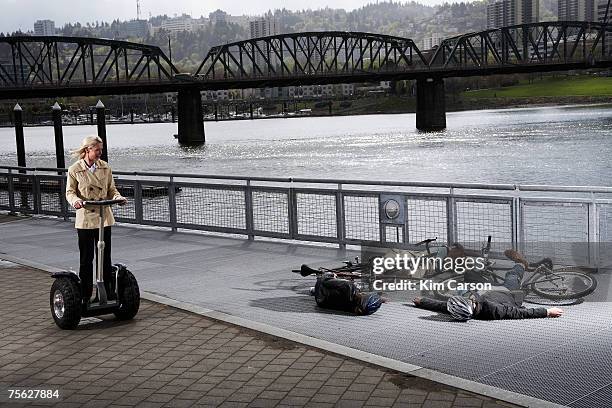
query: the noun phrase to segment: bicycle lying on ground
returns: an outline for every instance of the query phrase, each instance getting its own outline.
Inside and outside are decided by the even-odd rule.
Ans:
[[[322,267],[315,269],[305,264],[302,264],[300,270],[292,270],[293,273],[297,273],[304,277],[314,275],[318,277],[327,272],[330,272],[335,274],[337,278],[350,280],[353,281],[357,281],[361,280],[361,282],[356,282],[359,289],[364,289],[364,286],[370,286],[365,278],[369,275],[363,275],[368,274],[369,268],[368,264],[362,264],[357,256],[354,261],[344,261],[344,266],[333,268],[326,268]]]
[[[317,275],[327,272],[335,273],[338,278],[353,280],[361,280],[363,285],[371,285],[376,276],[373,270],[373,258],[361,263],[358,256],[352,261],[343,261],[344,265],[336,268],[328,268],[322,267],[315,269],[305,264],[298,270],[293,270],[294,273],[298,273],[302,276]],[[430,264],[425,260],[437,257],[445,258],[448,255],[451,248],[442,244],[435,245],[437,237],[424,240],[413,245],[413,249],[392,249],[384,255],[387,257],[392,257],[396,255],[404,256],[405,255],[414,262],[423,261],[419,264],[424,265]],[[419,280],[432,277],[444,272],[446,270],[430,268],[420,268],[417,274],[413,273],[407,278]],[[417,249],[422,246],[426,249]]]
[[[529,276],[520,283],[520,290],[524,291],[526,295],[533,293],[543,298],[553,300],[575,300],[585,297],[594,291],[597,286],[597,279],[588,272],[592,269],[574,266],[564,267],[554,267],[550,258],[545,258],[535,263],[530,263],[526,271]],[[501,275],[512,268],[495,267],[496,261],[490,259],[489,254],[491,246],[491,239],[489,235],[487,243],[482,249],[481,254],[484,260],[484,268],[477,271],[482,276],[482,281],[490,283],[494,286],[504,286],[505,278]],[[447,299],[453,296],[462,294],[460,290],[452,289],[459,283],[465,283],[465,274],[455,274],[441,281],[434,293],[438,298]]]

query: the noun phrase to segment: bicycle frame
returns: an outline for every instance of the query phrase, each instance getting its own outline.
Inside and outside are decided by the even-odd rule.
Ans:
[[[525,288],[529,290],[530,286],[537,283],[546,282],[552,282],[557,280],[562,279],[559,275],[557,275],[554,271],[549,269],[544,265],[540,265],[539,267],[534,270],[532,275],[526,280],[521,284],[521,289]]]

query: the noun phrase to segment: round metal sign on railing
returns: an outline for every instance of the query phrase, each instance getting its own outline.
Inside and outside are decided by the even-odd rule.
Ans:
[[[392,199],[388,199],[384,204],[383,208],[385,216],[390,220],[393,220],[397,218],[400,214],[400,206],[399,204],[396,200]]]

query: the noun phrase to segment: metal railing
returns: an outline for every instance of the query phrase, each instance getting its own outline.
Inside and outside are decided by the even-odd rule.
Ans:
[[[612,240],[612,187],[411,182],[222,176],[218,175],[118,172],[114,173],[117,188],[129,200],[127,205],[113,208],[116,220],[125,223],[246,235],[250,238],[265,237],[332,243],[341,245],[404,246],[434,236],[447,243],[460,242],[474,250],[489,235],[493,236],[494,251],[501,252],[509,245],[520,248],[530,256],[554,256],[558,259],[571,257],[574,263],[589,265],[599,264],[602,246]],[[0,166],[0,210],[30,214],[43,214],[68,219],[76,212],[65,200],[65,169]],[[386,219],[383,207],[389,196],[400,203],[401,217],[395,220]],[[579,256],[575,250],[576,244],[582,246]]]

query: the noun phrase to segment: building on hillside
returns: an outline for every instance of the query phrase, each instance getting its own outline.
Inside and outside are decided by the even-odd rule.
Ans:
[[[539,0],[490,0],[487,6],[487,28],[495,28],[514,25],[539,22]]]
[[[210,13],[209,16],[210,21],[214,24],[223,23],[227,23],[228,14],[225,12],[219,9],[215,11]]]
[[[34,24],[34,34],[38,36],[50,36],[55,35],[55,25],[54,21],[50,20],[37,20]]]
[[[184,15],[184,16],[167,19],[162,21],[161,28],[165,31],[173,34],[184,31],[193,32],[195,25],[193,19],[189,16]]]
[[[249,21],[250,38],[256,38],[274,35],[278,34],[278,28],[276,20],[273,18],[257,18],[257,19]]]
[[[344,97],[352,97],[355,93],[355,85],[353,84],[348,84],[344,83],[342,84],[336,85],[336,90],[335,94]]]
[[[277,30],[276,21],[272,18],[259,18],[254,20],[249,21],[250,34],[250,38],[258,38],[277,34]],[[262,72],[266,73],[267,69],[267,65],[264,59],[260,53],[256,52],[255,57],[255,62]],[[271,61],[272,64],[277,63],[281,61]],[[265,45],[260,48],[265,49]],[[274,59],[273,55],[270,57]]]
[[[606,19],[607,0],[598,0],[596,6],[595,6],[597,18],[597,21],[602,22]],[[612,20],[612,18],[610,18],[612,14],[612,3],[608,12],[607,20],[609,21]]]
[[[132,20],[127,22],[125,26],[126,33],[125,33],[128,38],[144,38],[151,34],[151,29],[152,31],[151,25],[148,21],[144,20]]]
[[[239,25],[244,28],[248,30],[250,22],[250,17],[245,15],[235,16],[227,15],[226,18],[226,22],[228,23],[235,24]]]
[[[558,21],[597,21],[597,0],[558,0]],[[602,2],[605,6],[606,2]],[[603,12],[605,13],[605,7]]]
[[[234,99],[235,94],[229,90],[211,90],[207,91],[201,92],[203,101],[228,101]]]
[[[435,46],[439,46],[443,39],[441,35],[436,33],[435,33],[431,35],[433,36],[423,38],[421,45],[422,46],[421,50],[429,50],[435,47]]]
[[[209,19],[205,17],[200,17],[200,18],[192,20],[192,30],[194,31],[198,31],[205,30],[207,26],[209,23]]]

